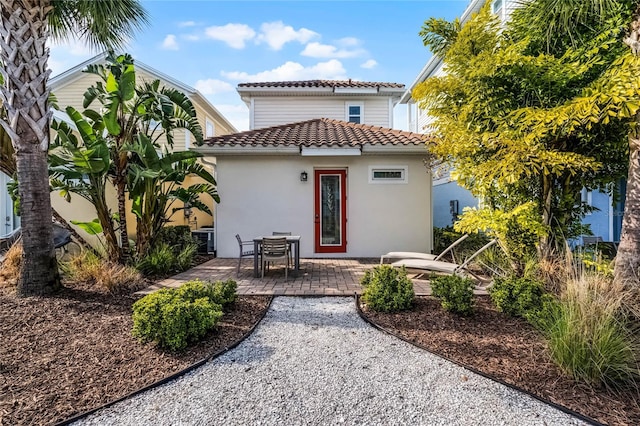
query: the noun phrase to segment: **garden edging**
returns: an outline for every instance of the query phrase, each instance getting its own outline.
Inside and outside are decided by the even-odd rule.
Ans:
[[[96,407],[54,424],[54,426],[63,426],[68,425],[100,410],[106,408],[144,392],[155,388],[176,379],[197,368],[202,366],[206,363],[213,360],[236,347],[252,334],[264,318],[270,307],[274,297],[271,297],[266,308],[258,319],[247,332],[232,344],[190,365],[183,369],[155,382],[145,386],[116,399]]]
[[[563,412],[579,419],[594,426],[607,426],[585,415],[572,410],[569,408],[546,399],[530,392],[515,385],[506,382],[458,361],[451,359],[446,356],[434,352],[419,344],[408,339],[392,330],[385,328],[370,320],[360,307],[360,296],[355,293],[355,303],[358,314],[363,320],[373,327],[383,332],[401,340],[429,353],[462,367],[473,373],[525,394],[541,402],[549,405]]]

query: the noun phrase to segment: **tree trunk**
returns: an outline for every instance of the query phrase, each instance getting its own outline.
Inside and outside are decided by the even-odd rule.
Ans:
[[[551,177],[543,175],[541,179],[542,193],[541,192],[542,202],[542,223],[550,229],[551,229],[552,213],[553,187],[553,181]],[[550,236],[547,234],[541,238],[539,249],[538,248],[540,259],[548,259],[552,253],[551,240]]]
[[[629,137],[629,167],[627,183],[626,197],[622,227],[621,238],[615,263],[615,279],[619,282],[625,284],[633,284],[638,285],[640,282],[640,162],[640,111],[636,116],[636,126],[632,131]]]
[[[120,223],[121,254],[121,258],[120,261],[125,264],[129,262],[131,258],[131,253],[127,229],[126,210],[126,182],[124,178],[121,177],[114,183],[117,191],[118,207],[118,211]],[[122,172],[118,171],[119,174],[123,174],[127,171]]]
[[[46,46],[48,31],[46,26],[48,13],[52,10],[51,2],[47,0],[0,0],[0,56],[4,67],[5,81],[2,87],[2,101],[7,113],[7,120],[0,120],[4,129],[11,138],[15,152],[21,204],[23,251],[22,273],[17,292],[22,296],[52,293],[60,287],[60,283],[53,243],[52,216],[47,167],[47,153],[49,142],[49,126],[51,114],[48,104],[49,91],[47,84],[49,73],[47,65],[49,52]]]
[[[629,137],[629,166],[626,195],[620,243],[616,258],[614,272],[615,280],[620,283],[638,286],[640,282],[640,166],[640,111],[635,116],[635,122]],[[631,49],[634,55],[640,56],[640,6],[638,6],[628,34],[624,41]]]

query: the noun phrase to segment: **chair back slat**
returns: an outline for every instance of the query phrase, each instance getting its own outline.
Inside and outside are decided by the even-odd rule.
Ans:
[[[262,244],[263,255],[277,255],[281,254],[286,253],[287,249],[287,244],[286,237],[264,237]]]

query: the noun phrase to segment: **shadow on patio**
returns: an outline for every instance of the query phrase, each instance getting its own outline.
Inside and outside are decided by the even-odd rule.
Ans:
[[[178,287],[184,282],[198,278],[211,281],[233,279],[238,283],[238,294],[245,295],[279,295],[302,296],[352,296],[356,293],[361,293],[362,289],[359,282],[365,271],[378,264],[380,260],[363,258],[357,259],[300,259],[300,271],[297,277],[290,272],[289,280],[285,280],[283,267],[276,265],[265,273],[265,278],[253,278],[253,262],[249,259],[243,260],[239,275],[235,275],[238,262],[238,258],[216,258],[170,278],[160,281],[155,285],[144,290],[139,293],[148,293],[163,287]],[[416,294],[430,294],[427,280],[413,280]]]

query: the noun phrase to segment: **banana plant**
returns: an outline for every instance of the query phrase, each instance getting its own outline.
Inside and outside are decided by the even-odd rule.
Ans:
[[[118,213],[121,220],[119,229],[121,241],[128,241],[126,221],[126,196],[130,153],[125,148],[134,143],[138,135],[145,134],[156,148],[160,148],[160,138],[164,136],[168,146],[172,148],[174,138],[173,134],[176,129],[183,129],[192,133],[197,144],[203,141],[202,129],[197,119],[195,108],[186,95],[177,90],[162,86],[159,80],[143,83],[136,88],[136,77],[133,58],[127,54],[116,56],[111,52],[107,58],[107,65],[90,65],[85,72],[97,75],[101,79],[85,92],[82,107],[87,108],[97,101],[99,105],[107,135],[113,167],[113,183],[116,189],[118,204]],[[127,262],[130,258],[128,243],[121,246],[121,260]]]
[[[75,133],[73,127],[63,121],[53,120],[52,129],[57,133],[49,152],[49,173],[52,190],[57,190],[67,201],[71,201],[71,193],[75,194],[89,201],[95,208],[105,241],[107,252],[110,258],[116,260],[122,260],[117,237],[118,224],[107,203],[107,187],[112,166],[108,141],[104,136],[105,124],[101,116],[90,111],[86,111],[82,114],[72,107],[66,107],[66,113],[74,124],[79,137]]]
[[[132,210],[136,217],[136,252],[139,258],[143,258],[152,246],[159,231],[180,208],[172,208],[173,202],[178,201],[211,215],[211,210],[207,204],[201,200],[200,195],[208,195],[214,202],[219,202],[215,178],[196,160],[203,155],[193,151],[161,152],[149,137],[144,134],[139,134],[133,144],[126,146],[127,151],[131,153],[128,177],[128,186],[129,196],[132,200]],[[203,182],[185,187],[184,183],[187,176],[198,176]]]

